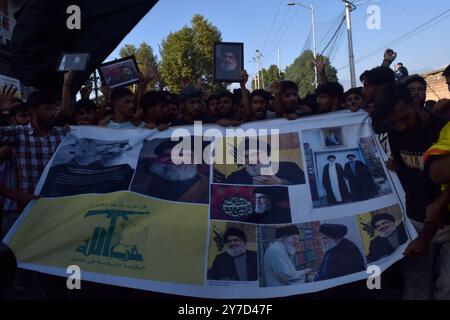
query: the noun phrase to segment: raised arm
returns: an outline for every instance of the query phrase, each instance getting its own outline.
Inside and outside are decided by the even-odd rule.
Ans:
[[[158,71],[155,65],[151,62],[149,62],[147,66],[146,70],[144,74],[141,74],[141,80],[137,87],[137,89],[135,93],[135,101],[136,111],[137,111],[140,101],[141,97],[145,94],[146,89],[150,82],[155,79],[158,75]]]
[[[315,66],[316,66],[319,78],[319,84],[323,84],[328,82],[328,80],[325,69],[325,63],[322,56],[318,56],[316,60],[315,61]]]
[[[72,93],[71,93],[74,74],[75,74],[74,71],[69,71],[64,74],[64,79],[62,93],[61,111],[65,119],[71,119],[73,115],[72,104]]]
[[[244,106],[243,115],[243,121],[246,122],[251,121],[252,117],[251,109],[250,108],[250,97],[248,92],[246,88],[246,84],[248,80],[248,73],[244,69],[241,73],[241,77],[240,88],[242,93],[242,97]]]
[[[392,63],[396,58],[398,54],[391,49],[387,49],[384,54],[384,59],[382,63],[383,68],[384,67],[388,67],[389,68]]]

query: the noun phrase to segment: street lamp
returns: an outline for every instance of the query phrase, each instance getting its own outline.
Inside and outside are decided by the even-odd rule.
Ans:
[[[315,24],[315,16],[313,3],[309,6],[300,3],[294,2],[293,3],[289,3],[286,5],[291,6],[300,6],[305,8],[311,11],[312,19],[312,26],[313,46],[313,55],[315,60],[317,59],[316,50],[316,43]],[[317,89],[318,83],[318,73],[316,64],[314,64],[315,76],[315,86]]]

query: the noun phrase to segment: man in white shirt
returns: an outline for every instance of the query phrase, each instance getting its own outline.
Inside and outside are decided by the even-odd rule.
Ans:
[[[114,113],[112,120],[109,121],[107,125],[108,128],[117,129],[129,129],[142,128],[143,124],[135,119],[135,111],[134,95],[128,88],[120,87],[116,88],[112,91],[110,100],[113,107]]]

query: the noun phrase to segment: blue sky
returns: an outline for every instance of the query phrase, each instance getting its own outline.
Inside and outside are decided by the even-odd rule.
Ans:
[[[256,65],[250,62],[257,49],[262,50],[263,55],[262,66],[267,67],[271,64],[277,64],[277,47],[281,52],[281,64],[282,70],[299,55],[311,30],[311,14],[306,8],[286,6],[291,0],[160,0],[120,44],[118,48],[127,43],[138,45],[144,41],[150,44],[157,53],[160,42],[171,32],[178,30],[190,22],[193,15],[201,14],[222,31],[223,41],[236,42],[243,42],[245,46],[245,67],[252,76],[256,71]],[[353,39],[355,58],[362,57],[388,43],[450,8],[450,0],[355,0],[354,3],[360,3],[352,14]],[[398,53],[397,62],[402,61],[411,72],[421,72],[444,67],[450,63],[450,16],[430,28],[397,45],[390,46]],[[313,3],[315,7],[319,42],[331,25],[330,23],[345,9],[342,0],[305,0],[300,2],[307,5]],[[347,87],[350,78],[348,64],[347,36],[344,34],[332,63],[337,68],[340,81]],[[367,9],[369,5],[379,5],[381,16],[381,30],[369,30],[365,24],[369,16]],[[381,63],[384,49],[380,49],[373,55],[356,65],[356,76],[366,69]],[[110,59],[118,57],[118,49],[111,54]]]

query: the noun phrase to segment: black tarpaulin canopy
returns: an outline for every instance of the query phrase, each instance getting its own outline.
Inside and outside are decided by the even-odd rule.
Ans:
[[[16,77],[25,85],[35,87],[43,91],[56,95],[60,94],[64,74],[56,72],[57,65],[62,52],[88,52],[92,53],[86,72],[77,72],[74,81],[73,89],[75,93],[88,78],[91,73],[102,63],[132,29],[150,10],[159,0],[29,0],[17,14],[17,23],[12,36],[13,56],[12,67]],[[67,25],[67,19],[71,16],[67,12],[67,8],[71,5],[78,5],[81,10],[81,30],[68,30]]]

